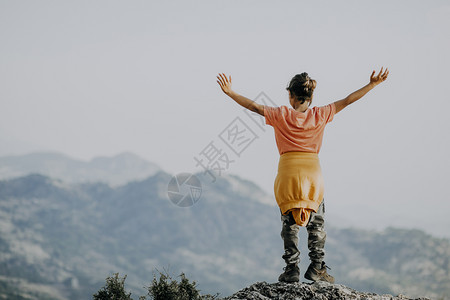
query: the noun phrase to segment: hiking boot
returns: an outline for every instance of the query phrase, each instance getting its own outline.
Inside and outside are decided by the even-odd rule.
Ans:
[[[325,265],[325,262],[322,262],[321,267],[320,269],[315,268],[312,263],[309,266],[304,276],[307,279],[315,282],[316,281],[323,281],[331,283],[334,283],[334,277],[328,274],[326,268],[330,269],[329,267]]]
[[[287,266],[283,268],[284,272],[279,276],[278,281],[283,282],[298,282],[299,280],[300,270],[297,264],[288,264]]]

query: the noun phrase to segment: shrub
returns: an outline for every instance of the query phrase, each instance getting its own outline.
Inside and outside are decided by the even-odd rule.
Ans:
[[[154,300],[209,300],[218,299],[218,294],[214,295],[206,294],[208,295],[201,295],[199,290],[197,289],[197,285],[195,281],[191,282],[187,279],[184,273],[180,273],[181,281],[179,282],[171,278],[172,277],[166,273],[168,272],[163,273],[158,271],[160,275],[159,281],[154,274],[153,278],[152,283],[150,287],[148,287],[148,295]]]
[[[113,277],[108,276],[106,279],[106,285],[100,289],[97,293],[93,295],[93,300],[132,300],[131,293],[127,294],[124,288],[124,283],[126,278],[126,274],[123,278],[119,278],[119,273],[115,273]]]
[[[158,271],[160,276],[158,280],[155,274],[153,275],[153,279],[150,286],[147,288],[150,299],[157,300],[212,300],[219,299],[218,294],[214,295],[206,294],[208,295],[201,295],[199,290],[197,289],[197,285],[195,281],[191,282],[187,279],[184,273],[180,273],[181,281],[179,282],[173,279],[167,272],[163,273]],[[106,277],[106,285],[100,289],[97,293],[93,295],[93,300],[132,300],[131,293],[126,293],[124,286],[126,275],[122,278],[119,277],[119,273],[115,273],[113,277]],[[147,296],[141,296],[138,300],[145,300]]]

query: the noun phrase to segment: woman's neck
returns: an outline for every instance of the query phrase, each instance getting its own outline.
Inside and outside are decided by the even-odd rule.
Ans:
[[[309,101],[305,101],[301,104],[296,105],[296,107],[294,107],[295,110],[301,112],[305,112],[308,108],[310,104],[310,102]]]

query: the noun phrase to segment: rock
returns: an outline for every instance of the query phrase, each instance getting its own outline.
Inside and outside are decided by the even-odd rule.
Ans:
[[[262,282],[258,282],[237,292],[231,296],[222,299],[225,300],[267,300],[271,299],[278,300],[304,300],[308,299],[315,300],[321,300],[356,299],[367,300],[372,299],[383,300],[400,299],[404,300],[413,299],[403,295],[399,295],[395,297],[391,295],[379,295],[372,293],[368,293],[360,292],[340,284],[332,284],[325,282],[316,282],[311,284],[307,283],[287,283],[279,282],[270,284],[264,281]],[[415,300],[425,300],[430,298],[418,298]]]

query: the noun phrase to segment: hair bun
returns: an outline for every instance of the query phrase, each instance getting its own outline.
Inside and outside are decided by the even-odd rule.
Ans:
[[[316,81],[311,78],[306,72],[303,72],[303,73],[295,75],[290,82],[287,88],[285,89],[289,90],[302,104],[305,100],[311,99],[314,90],[316,86]]]

